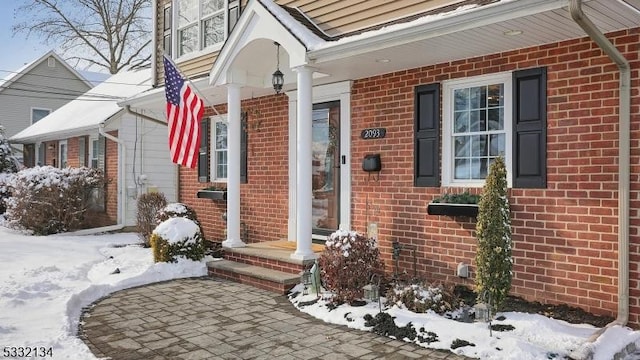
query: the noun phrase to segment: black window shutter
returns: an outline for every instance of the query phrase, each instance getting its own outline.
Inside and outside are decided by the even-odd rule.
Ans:
[[[240,179],[241,183],[248,183],[248,171],[247,167],[248,153],[248,117],[247,112],[243,112],[241,116],[241,147],[240,170]]]
[[[546,138],[547,116],[546,83],[546,67],[517,71],[513,73],[513,159],[512,163],[513,169],[513,186],[517,188],[546,188]]]
[[[198,164],[198,182],[208,182],[210,178],[209,171],[209,142],[209,119],[202,119],[201,122],[200,132],[201,142],[199,151]]]
[[[418,187],[436,187],[440,185],[439,157],[440,113],[440,83],[424,85],[415,87],[414,132],[414,185]]]

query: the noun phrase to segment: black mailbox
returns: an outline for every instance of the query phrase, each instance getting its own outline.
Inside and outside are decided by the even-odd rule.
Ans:
[[[364,157],[362,165],[363,170],[367,172],[377,172],[381,171],[381,159],[380,154],[369,154]]]

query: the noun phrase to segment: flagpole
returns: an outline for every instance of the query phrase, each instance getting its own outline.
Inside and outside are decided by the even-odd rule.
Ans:
[[[167,59],[174,67],[179,73],[185,81],[187,81],[189,85],[193,88],[196,94],[202,99],[208,103],[207,99],[200,91],[195,85],[182,71],[169,55],[165,51],[163,54],[163,58],[167,58]],[[220,119],[224,120],[213,104],[204,104],[212,108],[215,113]],[[167,76],[164,73],[164,65],[163,68],[163,76]]]

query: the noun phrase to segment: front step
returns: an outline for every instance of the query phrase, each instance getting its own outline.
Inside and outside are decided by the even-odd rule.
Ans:
[[[300,274],[294,274],[281,271],[239,262],[227,260],[220,260],[216,261],[211,261],[207,263],[208,271],[209,276],[217,277],[250,285],[281,294],[285,294],[294,286],[300,282]]]

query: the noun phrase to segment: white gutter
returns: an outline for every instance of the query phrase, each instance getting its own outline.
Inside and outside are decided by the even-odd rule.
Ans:
[[[64,233],[64,235],[75,236],[80,236],[91,235],[101,233],[116,231],[123,229],[125,227],[124,224],[115,224],[117,225],[112,225],[101,227],[95,228],[83,229],[71,232]]]
[[[629,219],[630,177],[630,66],[628,61],[606,37],[597,28],[583,12],[581,6],[582,0],[569,0],[569,10],[573,19],[618,67],[619,71],[619,127],[618,132],[619,140],[618,183],[618,263],[618,314],[615,320],[589,338],[588,343],[593,343],[608,328],[615,325],[623,326],[627,324],[629,315]],[[581,349],[583,358],[591,357],[592,346],[586,344]]]
[[[407,22],[406,27],[391,31],[387,29],[373,30],[378,33],[374,35],[361,34],[352,36],[332,42],[327,42],[308,52],[308,58],[317,64],[329,61],[346,58],[367,53],[372,51],[410,43],[422,40],[439,37],[444,35],[477,28],[504,21],[538,13],[560,9],[566,7],[566,0],[528,0],[524,1],[505,1],[482,6],[476,9],[449,16],[445,15],[439,19],[434,16],[433,20],[415,25]]]
[[[98,129],[100,134],[106,138],[115,142],[118,144],[118,179],[117,183],[118,189],[118,197],[117,195],[118,205],[117,226],[120,226],[124,227],[124,222],[126,206],[126,200],[125,193],[126,189],[125,164],[126,148],[123,140],[113,136],[107,133],[104,128],[104,123],[101,123]]]

